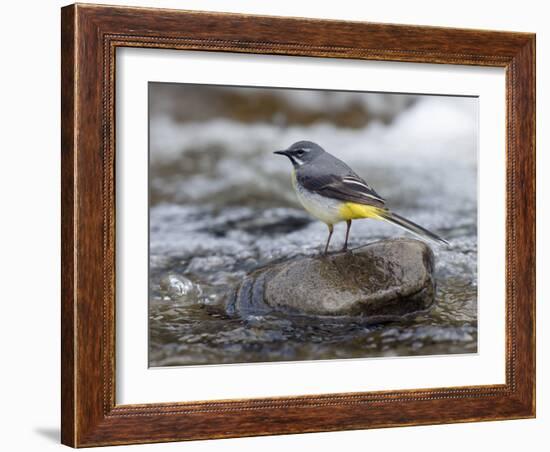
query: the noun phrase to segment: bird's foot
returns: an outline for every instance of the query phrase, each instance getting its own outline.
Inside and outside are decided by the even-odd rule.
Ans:
[[[352,253],[353,249],[349,248],[347,244],[346,243],[340,251],[342,253]]]

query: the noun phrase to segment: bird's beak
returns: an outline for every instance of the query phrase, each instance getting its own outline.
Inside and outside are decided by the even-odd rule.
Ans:
[[[285,150],[277,150],[279,151],[275,151],[274,154],[282,155],[287,156],[288,156],[288,152]]]

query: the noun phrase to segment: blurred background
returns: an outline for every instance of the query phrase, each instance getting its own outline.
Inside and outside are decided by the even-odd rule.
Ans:
[[[461,97],[214,86],[159,83],[149,83],[150,190],[150,242],[149,365],[154,366],[461,353],[477,352],[477,98]],[[276,315],[229,318],[223,309],[226,297],[247,272],[275,260],[320,253],[326,239],[326,226],[310,217],[298,204],[290,182],[290,161],[272,153],[300,140],[312,140],[345,161],[386,199],[388,207],[452,241],[453,249],[436,249],[437,302],[433,311],[406,322],[368,327],[353,319],[317,319],[281,317]],[[405,235],[401,230],[378,221],[366,220],[354,222],[349,246],[359,246],[383,238]],[[337,250],[343,243],[345,226],[336,225],[332,245]]]

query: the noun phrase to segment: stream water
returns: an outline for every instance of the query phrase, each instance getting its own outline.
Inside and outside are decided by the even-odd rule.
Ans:
[[[160,86],[151,110],[150,139],[150,247],[149,366],[156,366],[443,354],[473,353],[477,351],[477,148],[475,99],[404,96],[405,100],[395,101],[396,97],[386,96],[385,102],[364,100],[363,111],[371,115],[362,121],[349,111],[358,108],[355,100],[340,103],[342,114],[330,118],[304,115],[304,106],[317,113],[329,102],[322,96],[297,99],[278,95],[276,109],[287,113],[258,121],[242,115],[220,114],[203,118],[189,113],[190,106],[181,107],[177,100],[198,98],[197,92],[174,93]],[[406,321],[368,326],[353,318],[324,318],[271,315],[232,318],[225,313],[224,304],[232,288],[250,271],[276,260],[320,253],[326,239],[326,226],[310,217],[298,205],[290,184],[290,165],[288,160],[271,153],[301,139],[313,140],[347,162],[382,195],[393,210],[438,233],[452,243],[452,249],[434,247],[437,288],[436,303],[431,311]],[[373,241],[407,234],[394,227],[375,220],[354,221],[349,246],[360,246]],[[245,97],[233,96],[223,100],[217,111],[232,111]],[[345,225],[338,224],[331,245],[337,250],[343,243]]]

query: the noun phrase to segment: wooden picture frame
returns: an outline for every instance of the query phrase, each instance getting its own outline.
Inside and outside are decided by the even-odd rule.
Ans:
[[[62,387],[62,443],[76,447],[170,441],[462,422],[535,417],[535,38],[534,34],[351,22],[76,4],[62,8]],[[119,47],[135,47],[302,56],[503,67],[506,71],[506,384],[499,385],[461,387],[200,402],[180,402],[140,405],[116,405],[115,400],[115,115],[115,50]]]

